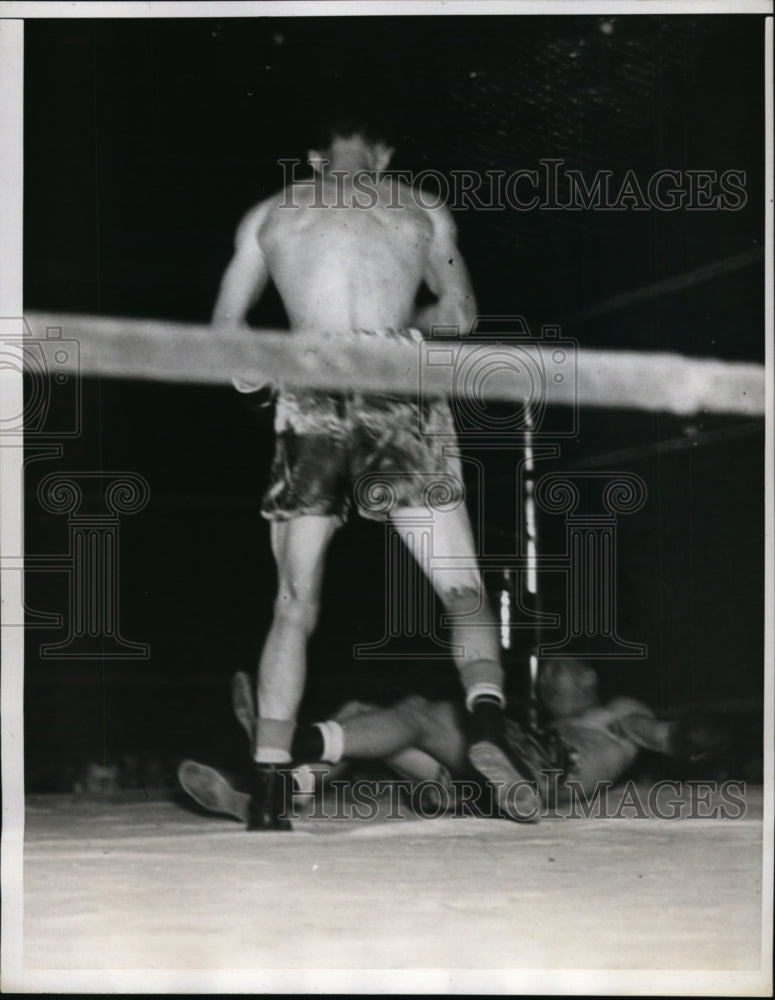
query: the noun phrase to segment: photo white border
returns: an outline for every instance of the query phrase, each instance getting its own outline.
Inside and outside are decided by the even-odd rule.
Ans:
[[[258,970],[131,970],[25,971],[22,962],[24,792],[23,783],[23,629],[5,625],[23,617],[21,573],[6,574],[2,595],[2,670],[0,686],[3,812],[2,861],[2,941],[0,945],[0,987],[5,992],[170,992],[193,993],[264,992],[452,993],[645,994],[767,996],[772,967],[773,873],[773,695],[775,567],[773,452],[775,370],[773,322],[773,18],[765,22],[766,132],[765,197],[766,475],[765,512],[765,702],[762,966],[758,972],[545,969],[541,970],[319,970],[262,972]],[[23,18],[219,18],[269,16],[536,15],[772,14],[772,4],[764,0],[618,0],[372,0],[368,2],[165,2],[67,3],[6,0],[0,3],[0,226],[2,233],[2,267],[0,271],[0,317],[22,317],[23,68]],[[0,448],[0,551],[22,552],[22,449]],[[0,370],[0,390],[22,411],[22,379],[18,373]]]

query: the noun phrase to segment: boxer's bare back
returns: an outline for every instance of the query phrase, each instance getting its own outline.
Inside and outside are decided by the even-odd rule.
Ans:
[[[373,170],[379,166],[379,151],[358,136],[334,141],[329,168],[315,175],[315,181],[295,184],[258,205],[248,213],[238,230],[235,256],[225,274],[213,319],[218,326],[240,325],[271,277],[283,302],[292,329],[336,331],[402,329],[416,325],[426,330],[434,322],[467,326],[475,312],[474,298],[466,268],[457,248],[454,223],[447,208],[423,208],[405,185],[390,177],[380,178]],[[438,301],[418,313],[416,306],[417,293],[423,281]]]

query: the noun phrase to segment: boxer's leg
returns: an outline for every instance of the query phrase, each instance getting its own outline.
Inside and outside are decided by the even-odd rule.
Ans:
[[[466,695],[466,705],[470,710],[478,697],[489,697],[503,705],[503,672],[500,662],[498,622],[489,603],[477,565],[477,556],[466,507],[462,505],[452,510],[433,510],[430,522],[431,552],[424,551],[422,538],[415,525],[428,517],[428,509],[401,507],[391,518],[392,526],[427,575],[444,608],[451,630],[451,640],[456,649],[455,660]]]
[[[456,649],[455,661],[465,693],[466,707],[471,714],[469,725],[471,734],[468,756],[471,764],[493,787],[501,811],[516,821],[536,821],[540,816],[540,797],[515,749],[505,737],[503,675],[498,640],[498,624],[490,606],[477,566],[476,552],[466,508],[462,505],[453,510],[433,511],[432,540],[433,563],[427,566],[425,555],[418,545],[417,533],[409,524],[428,511],[403,508],[392,517],[393,525],[430,578],[448,616]]]
[[[253,830],[288,828],[290,824],[277,818],[284,813],[291,776],[278,772],[278,766],[291,762],[291,748],[296,716],[303,692],[306,675],[306,647],[318,620],[325,555],[330,541],[341,520],[336,516],[302,515],[291,519],[274,521],[271,526],[271,541],[277,567],[278,587],[272,623],[261,657],[258,673],[257,698],[258,711],[253,744],[253,782],[248,828]]]
[[[257,690],[258,713],[254,745],[254,759],[259,763],[287,763],[291,761],[290,747],[296,716],[303,692],[306,675],[306,652],[308,642],[317,623],[325,557],[331,538],[341,522],[336,516],[304,515],[287,520],[272,522],[271,541],[277,567],[278,587],[272,624],[260,659]]]
[[[457,774],[465,769],[466,743],[453,706],[447,702],[431,702],[417,695],[410,695],[388,708],[371,707],[364,711],[339,712],[333,719],[299,728],[293,742],[294,757],[308,761],[320,760],[335,763],[342,759],[377,759],[402,766],[399,756],[403,754],[403,762],[411,765],[408,750],[421,751]],[[420,759],[415,753],[414,759],[417,763]]]
[[[357,417],[359,447],[353,473],[357,478],[355,494],[361,514],[381,520],[386,516],[440,597],[452,629],[456,663],[470,714],[472,740],[468,759],[491,783],[499,785],[501,809],[506,805],[503,789],[510,793],[516,808],[507,811],[516,819],[537,818],[540,800],[518,769],[505,741],[503,709],[505,702],[498,636],[498,623],[490,607],[479,573],[476,548],[465,502],[465,491],[460,460],[454,450],[456,428],[447,402],[423,401],[419,406],[409,401],[365,397]],[[400,589],[404,581],[394,581]]]

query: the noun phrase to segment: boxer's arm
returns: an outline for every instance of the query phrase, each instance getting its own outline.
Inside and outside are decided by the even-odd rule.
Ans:
[[[264,202],[246,214],[238,227],[235,240],[235,252],[223,276],[213,313],[212,324],[217,327],[238,327],[244,325],[247,312],[258,301],[268,282],[269,274],[266,260],[258,239],[258,229],[267,213],[270,203]]]
[[[420,310],[415,317],[414,325],[427,332],[435,325],[456,326],[461,330],[468,330],[476,316],[476,302],[468,270],[457,245],[456,228],[450,210],[444,206],[426,212],[432,224],[432,234],[427,263],[423,279],[430,290],[436,297],[437,301]]]
[[[611,721],[608,728],[615,735],[630,742],[640,748],[670,755],[672,728],[670,723],[658,720],[650,708],[641,702],[626,697],[614,698],[604,709],[611,714]]]

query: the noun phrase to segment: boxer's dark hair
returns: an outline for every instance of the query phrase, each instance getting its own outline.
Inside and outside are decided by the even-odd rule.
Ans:
[[[394,131],[387,118],[367,110],[355,108],[338,108],[323,112],[318,118],[314,132],[313,148],[320,150],[328,149],[336,137],[347,138],[358,135],[371,142],[383,142],[391,145],[394,140]]]

